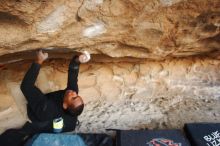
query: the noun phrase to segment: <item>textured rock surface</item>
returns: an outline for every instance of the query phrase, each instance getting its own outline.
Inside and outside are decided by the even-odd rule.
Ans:
[[[49,1],[41,0],[37,1],[25,0],[1,0],[0,7],[0,55],[1,55],[44,47],[67,48],[71,50],[80,51],[86,49],[95,54],[105,54],[114,57],[132,56],[138,58],[146,58],[159,59],[171,57],[177,57],[193,55],[209,55],[218,59],[220,46],[220,0],[136,0],[53,0]]]
[[[86,50],[93,54],[91,63],[81,66],[79,81],[80,92],[86,103],[85,111],[80,118],[82,122],[79,131],[88,132],[100,132],[107,128],[119,128],[123,129],[140,128],[181,128],[185,122],[220,122],[220,47],[220,0],[214,0],[52,0],[48,1],[44,0],[1,0],[0,7],[0,131],[10,127],[19,127],[27,120],[26,111],[26,102],[19,88],[22,79],[26,70],[34,56],[34,50],[46,47],[51,59],[42,69],[37,84],[44,93],[65,88],[66,84],[68,58],[74,53]],[[52,60],[60,58],[65,60]]]
[[[185,122],[220,122],[220,61],[206,58],[192,58],[190,59],[175,59],[163,61],[145,61],[133,63],[132,62],[102,63],[95,63],[83,64],[80,69],[79,82],[80,94],[86,103],[85,110],[79,118],[81,123],[78,131],[89,132],[102,132],[108,128],[134,129],[145,128],[181,128]],[[30,62],[21,62],[1,66],[0,83],[1,90],[0,95],[0,127],[1,131],[9,127],[18,127],[23,124],[26,118],[26,111],[25,106],[26,102],[19,88],[20,84],[25,72],[30,64]],[[44,65],[41,70],[37,82],[37,86],[45,93],[65,88],[66,84],[68,60],[51,60]]]

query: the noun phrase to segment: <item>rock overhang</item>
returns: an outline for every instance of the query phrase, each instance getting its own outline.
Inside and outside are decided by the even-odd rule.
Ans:
[[[183,57],[205,55],[215,58],[219,58],[220,40],[220,13],[219,9],[220,3],[218,0],[194,0],[190,1],[184,0],[163,0],[135,1],[131,0],[127,1],[119,0],[108,1],[96,0],[89,0],[73,1],[67,0],[55,1],[37,1],[33,2],[25,0],[23,1],[3,1],[0,5],[0,56],[18,52],[35,50],[41,48],[49,48],[57,52],[65,52],[67,50],[80,52],[86,50],[93,54],[101,54],[116,58],[121,57],[145,58],[158,60],[176,57]]]

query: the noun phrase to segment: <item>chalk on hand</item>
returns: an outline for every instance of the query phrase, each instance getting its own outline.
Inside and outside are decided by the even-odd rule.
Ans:
[[[88,60],[88,62],[91,58],[91,57],[88,51],[83,51],[83,52],[87,58]]]

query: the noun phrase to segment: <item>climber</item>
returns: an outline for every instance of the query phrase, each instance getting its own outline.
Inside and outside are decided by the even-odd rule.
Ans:
[[[26,122],[24,126],[20,129],[11,129],[7,131],[1,135],[1,140],[7,144],[11,144],[16,145],[27,136],[33,135],[37,133],[48,132],[65,132],[74,130],[78,121],[77,118],[83,111],[84,105],[82,98],[78,94],[78,77],[79,67],[81,63],[85,63],[89,61],[90,57],[89,53],[85,51],[80,56],[74,55],[69,64],[67,85],[66,89],[44,94],[34,85],[36,80],[42,64],[48,57],[48,53],[43,53],[40,49],[37,53],[36,61],[32,63],[31,67],[30,67],[25,76],[21,84],[21,90],[26,98],[27,100],[27,112],[28,116],[32,123]],[[15,141],[11,141],[12,136]]]

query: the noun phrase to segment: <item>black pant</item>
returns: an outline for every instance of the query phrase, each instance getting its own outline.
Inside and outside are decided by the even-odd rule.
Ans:
[[[20,129],[8,129],[10,130],[6,130],[2,135],[1,133],[0,140],[0,145],[3,146],[22,146],[25,142],[25,138],[26,134]]]

